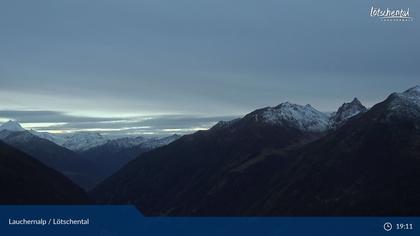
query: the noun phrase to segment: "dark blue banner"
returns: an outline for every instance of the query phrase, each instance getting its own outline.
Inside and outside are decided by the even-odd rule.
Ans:
[[[160,236],[181,235],[186,236],[215,235],[220,236],[224,235],[259,236],[308,235],[371,235],[419,235],[417,227],[420,227],[420,217],[292,217],[144,217],[136,208],[129,206],[0,206],[0,235],[90,235],[112,236],[117,235],[153,235]]]

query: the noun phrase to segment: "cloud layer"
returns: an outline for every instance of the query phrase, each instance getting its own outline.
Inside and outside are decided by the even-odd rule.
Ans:
[[[230,120],[236,117],[231,116],[215,117],[200,117],[172,115],[147,117],[128,117],[124,118],[112,117],[105,118],[99,117],[91,117],[75,116],[55,111],[31,111],[9,110],[0,110],[0,121],[15,120],[21,123],[26,129],[34,129],[38,131],[63,132],[92,131],[100,132],[104,134],[121,135],[155,135],[159,136],[173,134],[181,134],[190,133],[198,130],[211,128],[217,121],[225,120]]]

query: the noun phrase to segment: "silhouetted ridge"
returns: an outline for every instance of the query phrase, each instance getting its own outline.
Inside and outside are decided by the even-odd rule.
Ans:
[[[86,204],[91,202],[83,190],[61,174],[54,170],[45,166],[41,163],[24,153],[15,149],[0,141],[0,187],[1,191],[0,198],[0,204]]]

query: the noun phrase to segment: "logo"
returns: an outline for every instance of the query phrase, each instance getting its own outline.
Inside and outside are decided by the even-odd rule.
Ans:
[[[384,9],[377,7],[372,6],[370,10],[370,17],[374,18],[378,18],[382,21],[389,21],[396,22],[394,21],[402,22],[406,22],[413,21],[415,17],[410,16],[410,8],[402,9],[404,8],[398,9],[392,9],[388,8]]]

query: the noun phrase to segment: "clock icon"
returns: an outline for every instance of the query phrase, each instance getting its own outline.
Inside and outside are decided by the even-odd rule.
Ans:
[[[392,225],[390,222],[386,222],[383,226],[384,230],[388,232],[391,231],[393,226]]]

